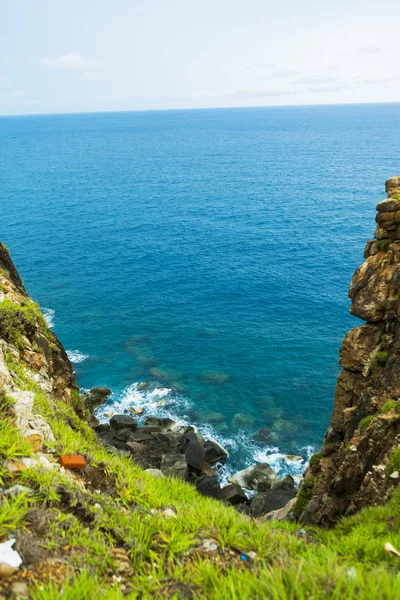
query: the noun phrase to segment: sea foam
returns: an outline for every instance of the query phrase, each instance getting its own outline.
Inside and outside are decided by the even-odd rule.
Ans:
[[[169,388],[157,387],[147,390],[138,389],[139,383],[134,383],[123,390],[118,397],[111,396],[107,402],[96,410],[96,416],[102,421],[108,420],[111,414],[120,414],[129,413],[129,407],[143,408],[143,413],[139,421],[148,415],[172,418],[178,425],[193,425],[202,436],[207,439],[212,439],[225,448],[229,454],[226,463],[217,465],[220,484],[226,484],[233,473],[256,463],[269,463],[279,476],[290,474],[298,483],[314,450],[310,445],[298,449],[298,455],[287,455],[281,452],[277,446],[269,446],[253,440],[251,431],[243,428],[228,434],[222,434],[210,423],[203,422],[199,423],[193,421],[188,414],[192,406],[191,400],[183,395],[174,393]]]

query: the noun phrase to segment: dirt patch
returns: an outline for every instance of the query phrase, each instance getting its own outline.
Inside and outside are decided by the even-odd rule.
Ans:
[[[105,465],[99,465],[95,467],[88,464],[85,469],[80,474],[81,478],[84,480],[86,487],[94,491],[98,491],[111,496],[116,496],[116,480],[114,475],[105,473]]]

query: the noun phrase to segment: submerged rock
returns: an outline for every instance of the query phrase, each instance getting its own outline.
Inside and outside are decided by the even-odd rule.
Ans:
[[[271,488],[273,482],[277,479],[277,475],[268,463],[261,464],[256,464],[236,473],[229,478],[229,481],[238,485],[243,488],[254,491],[263,491]]]
[[[217,386],[221,386],[227,384],[230,379],[230,375],[223,371],[206,370],[201,375],[201,379],[206,382],[210,383]]]
[[[251,415],[244,413],[236,413],[233,418],[232,421],[232,427],[237,428],[245,428],[243,427],[249,428],[253,427],[253,426],[255,422],[255,418]]]

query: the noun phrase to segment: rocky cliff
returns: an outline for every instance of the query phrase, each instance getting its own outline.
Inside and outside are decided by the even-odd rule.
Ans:
[[[365,506],[384,503],[400,483],[400,242],[400,176],[386,181],[387,198],[377,205],[375,238],[367,242],[364,255],[365,259],[352,278],[349,293],[351,304],[350,313],[367,322],[354,328],[345,336],[340,352],[341,371],[336,386],[332,419],[326,434],[321,452],[312,458],[297,505],[297,513],[303,522],[324,525],[330,525],[341,516],[352,514]]]
[[[35,380],[48,392],[68,400],[71,394],[71,389],[78,389],[73,373],[72,366],[64,349],[54,332],[49,329],[38,306],[28,295],[16,268],[11,259],[7,248],[0,242],[0,300],[2,307],[0,314],[0,373],[1,365],[5,365],[7,355],[31,369],[35,376]],[[0,375],[0,387],[5,384]]]

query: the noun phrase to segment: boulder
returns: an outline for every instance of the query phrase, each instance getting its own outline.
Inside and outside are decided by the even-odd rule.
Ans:
[[[130,429],[131,428],[125,427],[121,429],[120,429],[115,432],[115,439],[119,441],[125,441],[133,439],[136,439],[132,437],[137,434]],[[137,441],[139,440],[134,440]]]
[[[150,444],[155,442],[154,437],[150,434],[152,433],[145,433],[140,430],[135,431],[137,432],[131,432],[130,436],[130,440],[141,443],[146,443],[144,444],[150,443]]]
[[[96,425],[93,428],[98,434],[110,431],[110,424],[108,423],[100,423]]]
[[[126,415],[114,415],[110,420],[110,424],[112,429],[116,431],[121,429],[128,428],[134,432],[137,428],[137,421],[130,416]]]
[[[167,431],[171,430],[175,423],[173,420],[167,417],[159,417],[149,416],[144,419],[144,425],[147,426],[156,426],[161,428],[161,431]]]
[[[241,487],[249,490],[258,491],[264,491],[270,488],[272,484],[277,478],[276,474],[267,462],[260,464],[256,464],[234,474],[229,480],[231,483],[235,483]]]
[[[160,469],[164,475],[181,479],[185,481],[187,479],[188,469],[186,461],[184,455],[180,454],[169,454],[164,456],[162,460]]]
[[[104,386],[92,387],[89,391],[84,393],[84,399],[85,407],[92,413],[96,407],[104,403],[107,398],[112,394],[112,391],[108,388]]]
[[[253,497],[250,502],[250,506],[252,514],[256,519],[272,511],[278,510],[286,506],[289,501],[296,497],[296,491],[293,478],[288,475],[274,482],[271,488]]]
[[[261,519],[263,521],[279,521],[285,519],[289,516],[293,509],[297,501],[297,497],[293,497],[283,508],[271,511],[264,515]]]
[[[232,483],[222,488],[220,495],[220,500],[232,505],[236,505],[246,503],[247,498],[244,492],[240,486],[236,484]]]
[[[207,440],[203,445],[205,452],[205,459],[207,463],[211,465],[224,460],[229,456],[227,451],[221,446],[212,440]]]
[[[220,498],[221,488],[216,476],[206,475],[202,475],[196,483],[196,487],[200,494],[210,497],[218,499]]]
[[[250,515],[251,513],[251,511],[249,505],[247,504],[242,503],[235,506],[236,510],[240,513],[246,515]]]
[[[190,440],[186,447],[185,452],[185,456],[188,466],[198,471],[201,471],[204,463],[206,453],[203,447],[197,439],[193,440]]]

